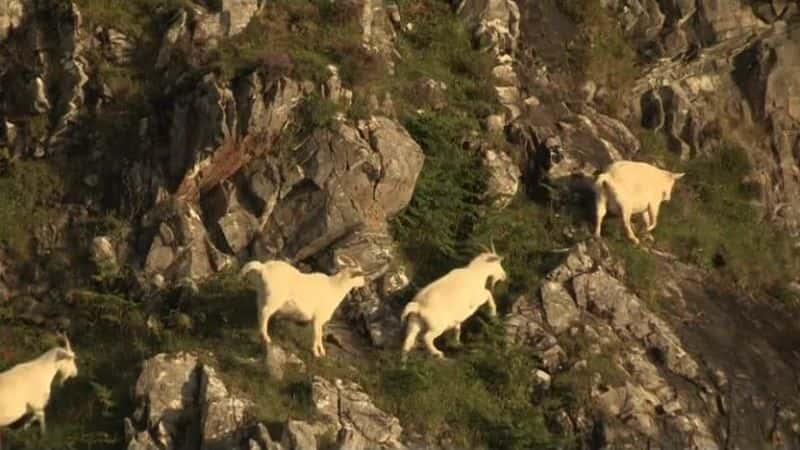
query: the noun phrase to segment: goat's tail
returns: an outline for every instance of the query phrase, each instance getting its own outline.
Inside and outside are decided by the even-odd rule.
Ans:
[[[404,309],[401,316],[401,321],[405,323],[407,316],[413,313],[419,314],[420,308],[420,306],[418,302],[412,301],[407,304]]]
[[[594,185],[595,194],[598,200],[605,200],[607,197],[609,189],[613,192],[613,187],[611,182],[611,177],[605,173],[601,173],[596,179]]]
[[[595,188],[598,193],[603,192],[606,185],[609,179],[609,175],[605,173],[601,173],[596,179],[595,184]]]
[[[262,263],[258,261],[251,261],[243,266],[239,273],[240,276],[244,276],[248,275],[251,271],[259,269],[262,265]]]

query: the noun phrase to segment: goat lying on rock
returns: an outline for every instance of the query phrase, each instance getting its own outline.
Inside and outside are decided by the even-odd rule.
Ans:
[[[606,171],[598,176],[595,183],[596,205],[596,225],[594,235],[599,238],[603,219],[608,209],[619,212],[622,218],[627,235],[635,244],[639,245],[639,240],[635,235],[631,226],[631,215],[642,213],[648,232],[655,229],[661,202],[670,200],[675,181],[683,177],[685,173],[676,173],[660,169],[647,163],[631,161],[618,161],[609,166]]]
[[[76,356],[66,335],[59,335],[64,339],[65,347],[54,347],[33,360],[16,365],[0,374],[0,427],[10,425],[28,414],[33,414],[25,424],[25,429],[35,421],[39,422],[41,434],[44,435],[46,430],[45,419],[45,409],[50,397],[52,381],[56,375],[60,375],[61,384],[68,379],[77,376],[78,371],[75,362]]]
[[[479,254],[467,266],[454,269],[421,290],[405,308],[401,316],[402,320],[408,322],[403,349],[403,358],[415,346],[417,337],[424,325],[426,330],[422,338],[429,352],[440,359],[445,355],[434,346],[434,340],[445,331],[453,329],[456,342],[460,342],[460,331],[461,323],[471,316],[483,303],[488,303],[491,309],[492,316],[496,316],[496,306],[491,291],[486,288],[488,279],[492,278],[492,285],[507,278],[501,264],[502,258],[493,251]]]
[[[264,262],[253,261],[246,264],[240,272],[257,291],[259,329],[266,348],[272,343],[268,333],[268,323],[271,316],[275,314],[303,322],[312,321],[314,331],[312,351],[315,357],[326,356],[323,344],[323,327],[330,319],[338,306],[352,289],[364,286],[366,282],[363,272],[357,263],[346,257],[340,257],[337,261],[343,268],[335,275],[327,275],[323,273],[303,273],[288,263],[275,260]]]

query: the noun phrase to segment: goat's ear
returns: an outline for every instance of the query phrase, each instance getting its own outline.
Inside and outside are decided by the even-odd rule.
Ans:
[[[683,176],[684,178],[685,173],[672,173],[672,176],[674,180],[677,180],[682,178]]]

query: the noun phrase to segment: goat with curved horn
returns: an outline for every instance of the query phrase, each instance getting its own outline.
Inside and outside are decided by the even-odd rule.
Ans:
[[[59,332],[56,332],[56,336],[63,340],[65,347],[67,351],[72,352],[72,349],[70,341],[65,332],[61,331],[57,331]]]

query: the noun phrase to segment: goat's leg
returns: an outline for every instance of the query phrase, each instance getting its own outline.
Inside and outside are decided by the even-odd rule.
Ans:
[[[496,317],[497,315],[497,307],[495,301],[491,292],[487,291],[488,295],[486,302],[489,306],[490,310],[490,313],[492,317]]]
[[[32,408],[28,408],[28,412],[30,415],[24,423],[23,422],[22,429],[23,431],[28,429],[37,419],[37,416]]]
[[[650,226],[652,222],[649,210],[645,210],[642,214],[642,217],[648,231],[650,228]]]
[[[46,431],[45,419],[44,414],[44,410],[29,408],[31,415],[28,419],[23,425],[22,429],[26,430],[34,423],[32,422],[38,421],[40,426],[40,431],[43,436]]]
[[[434,356],[438,358],[444,358],[444,354],[439,350],[435,347],[434,342],[435,338],[440,334],[441,334],[441,330],[428,329],[423,336],[423,340],[429,352]]]
[[[408,323],[406,331],[406,336],[402,347],[403,359],[406,355],[415,346],[419,332],[421,331],[421,325],[419,321],[416,316],[412,316],[408,318]]]
[[[635,235],[632,228],[631,221],[631,212],[626,209],[622,209],[621,212],[625,229],[628,237],[637,245],[639,245],[639,239]]]
[[[651,231],[655,229],[657,224],[657,219],[659,212],[660,204],[656,203],[651,203],[648,207],[648,211],[651,218],[651,221],[647,228],[647,231]]]
[[[36,416],[40,426],[40,432],[42,436],[44,436],[46,432],[46,428],[45,415],[44,410],[40,410],[33,413],[36,415]]]
[[[274,307],[274,303],[267,303],[266,305],[262,305],[259,309],[258,313],[259,327],[262,341],[267,351],[271,343],[271,339],[269,335],[268,329],[269,321],[272,315],[274,315],[278,308]]]
[[[454,325],[453,330],[453,341],[455,345],[460,346],[461,344],[460,335],[461,337],[461,325],[462,324],[458,323]]]
[[[315,357],[325,357],[325,351],[323,343],[324,332],[323,329],[323,321],[316,318],[313,321],[313,343],[312,352]]]
[[[607,208],[606,200],[603,194],[598,194],[595,207],[596,209],[596,221],[594,235],[596,237],[600,237],[602,224],[605,214],[606,216]]]

